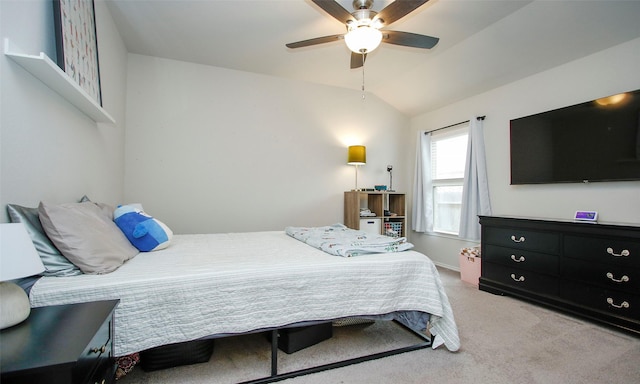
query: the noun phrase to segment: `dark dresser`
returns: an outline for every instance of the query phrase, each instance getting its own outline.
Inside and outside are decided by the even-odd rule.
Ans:
[[[17,325],[0,331],[0,380],[3,384],[18,383],[36,384],[40,383],[91,384],[106,384],[114,382],[116,365],[113,355],[113,314],[119,301],[115,300],[33,308],[28,319]]]
[[[481,239],[482,254],[481,276],[479,280],[480,290],[498,294],[506,294],[622,329],[640,336],[640,227],[502,217],[480,216],[482,230]]]

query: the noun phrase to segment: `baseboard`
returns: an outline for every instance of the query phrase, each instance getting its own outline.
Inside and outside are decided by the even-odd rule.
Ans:
[[[438,267],[444,268],[458,272],[460,272],[460,267],[458,266],[454,266],[447,264],[446,264],[439,262],[435,262],[434,260],[434,264]]]

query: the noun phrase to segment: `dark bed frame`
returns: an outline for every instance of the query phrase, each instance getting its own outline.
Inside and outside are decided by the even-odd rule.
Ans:
[[[265,377],[243,382],[238,384],[259,384],[276,382],[296,377],[319,372],[347,366],[399,354],[413,351],[430,347],[432,344],[432,338],[413,329],[396,320],[391,320],[421,340],[420,342],[412,345],[381,352],[321,365],[294,371],[283,373],[278,373],[278,339],[280,332],[283,328],[275,328],[267,331],[271,333],[271,374]]]

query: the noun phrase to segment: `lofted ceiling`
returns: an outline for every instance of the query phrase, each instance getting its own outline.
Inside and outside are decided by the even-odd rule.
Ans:
[[[640,37],[640,0],[544,0],[530,1],[508,0],[431,0],[415,11],[386,28],[438,37],[440,41],[434,48],[427,50],[384,44],[368,55],[364,70],[365,89],[407,115],[414,116],[619,44]],[[332,18],[309,0],[105,0],[129,52],[357,90],[362,89],[363,69],[349,69],[350,52],[342,41],[296,49],[285,48],[286,43],[346,32],[344,25]],[[392,1],[376,0],[372,8],[378,11]],[[337,0],[349,12],[353,9],[350,0]]]

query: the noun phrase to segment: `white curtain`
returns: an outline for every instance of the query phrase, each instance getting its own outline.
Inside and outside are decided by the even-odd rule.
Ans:
[[[413,219],[412,224],[412,230],[419,232],[429,232],[433,230],[433,200],[430,195],[432,189],[431,166],[431,132],[419,131],[417,140],[415,174],[414,183],[413,204],[412,215]]]
[[[491,215],[491,208],[488,185],[483,132],[483,119],[472,117],[470,122],[463,191],[459,237],[464,239],[473,240],[480,240],[480,227],[478,219],[478,215]]]

